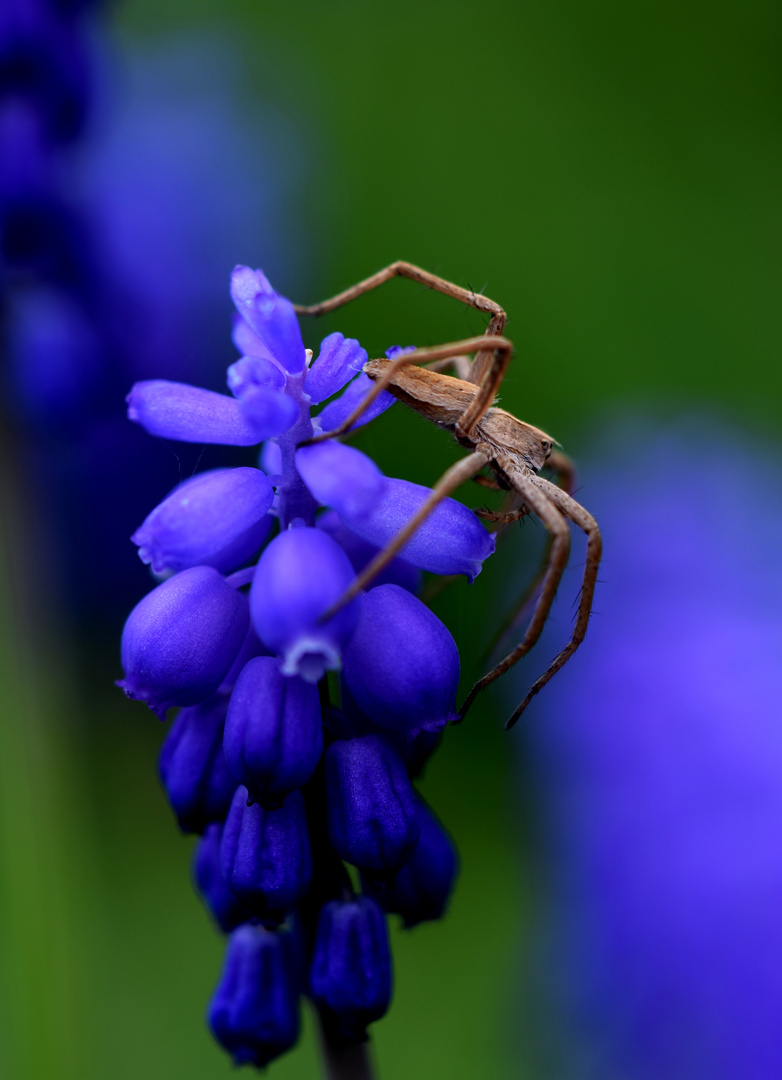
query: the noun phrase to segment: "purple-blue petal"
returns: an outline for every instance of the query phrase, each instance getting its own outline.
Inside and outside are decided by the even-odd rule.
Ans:
[[[346,339],[342,334],[337,332],[328,336],[322,341],[319,354],[310,367],[305,380],[305,392],[313,403],[320,403],[335,394],[361,371],[368,358],[367,353],[355,339]]]
[[[181,831],[201,833],[211,823],[223,821],[228,811],[237,783],[226,763],[222,745],[228,697],[217,693],[199,705],[184,709],[178,715],[161,748],[158,764],[160,778]]]
[[[271,356],[289,372],[294,374],[304,370],[306,361],[305,352],[296,314],[292,304],[275,292],[262,272],[245,266],[237,266],[231,275],[231,296],[239,313],[245,320]]]
[[[232,340],[237,349],[243,357],[255,357],[272,360],[271,354],[242,316],[235,311],[232,315]]]
[[[310,492],[321,503],[331,507],[344,516],[354,518],[363,516],[380,498],[385,488],[386,479],[372,459],[353,447],[339,443],[334,440],[303,447],[297,450],[295,459],[296,467]]]
[[[410,858],[418,842],[419,830],[412,787],[402,760],[387,740],[375,735],[334,741],[324,756],[328,831],[332,846],[340,857],[379,879],[390,881]]]
[[[297,677],[283,675],[276,657],[257,657],[246,664],[234,688],[225,725],[224,748],[227,762],[236,780],[246,786],[252,799],[267,809],[279,808],[290,791],[303,787],[310,778],[321,756],[323,744],[320,703],[317,687]]]
[[[328,404],[314,419],[317,429],[324,432],[334,430],[344,422],[367,395],[375,383],[363,372],[352,381],[340,396]],[[355,430],[368,423],[384,412],[397,400],[388,391],[382,391],[349,430]]]
[[[198,475],[180,485],[149,514],[131,539],[139,548],[139,557],[157,574],[174,573],[199,564],[210,565],[224,572],[234,569],[259,549],[272,524],[267,515],[273,501],[273,489],[268,479],[258,468],[244,468],[215,470]]]
[[[284,674],[297,674],[309,681],[317,682],[327,669],[339,667],[342,648],[356,623],[355,600],[322,624],[321,617],[343,594],[355,577],[349,560],[337,543],[319,529],[306,527],[288,529],[279,535],[266,547],[258,564],[250,595],[253,625],[264,644],[282,655]]]
[[[140,424],[151,435],[186,442],[248,446],[259,443],[265,436],[261,435],[236,399],[202,388],[165,380],[149,380],[135,383],[127,397],[129,419]]]
[[[281,391],[262,386],[253,386],[246,389],[241,398],[241,410],[258,437],[258,441],[281,435],[290,429],[299,417],[299,406],[291,397]]]
[[[285,799],[281,808],[266,811],[257,803],[248,804],[248,790],[243,786],[238,786],[224,826],[221,844],[221,869],[230,886],[244,903],[267,925],[277,925],[304,896],[309,888],[312,872],[312,858],[304,804],[300,791],[293,791]]]
[[[467,507],[453,499],[445,498],[432,512],[402,549],[400,556],[420,569],[443,575],[465,574],[471,582],[481,572],[481,563],[495,551],[495,539]],[[414,515],[431,494],[431,489],[397,478],[388,478],[384,491],[369,511],[360,515],[341,513],[344,522],[361,538],[380,547],[385,546]]]
[[[249,1063],[259,1069],[295,1045],[299,1032],[298,979],[296,949],[291,935],[286,932],[271,932],[260,926],[243,925],[234,931],[230,938],[221,977],[209,1005],[208,1016],[209,1025],[218,1042],[229,1052],[238,1067]]]
[[[264,387],[280,390],[284,389],[286,382],[286,376],[279,366],[269,357],[244,356],[227,369],[227,385],[234,396],[241,399],[249,389],[257,387]]]
[[[379,726],[414,735],[421,730],[436,732],[456,718],[455,695],[459,678],[459,658],[455,642],[444,624],[417,598],[395,585],[385,585],[371,590],[359,598],[357,625],[344,652],[343,663],[344,678],[354,700],[363,713]]]
[[[391,958],[385,917],[375,902],[368,897],[361,896],[347,901],[337,900],[326,903],[319,914],[309,978],[310,993],[328,1026],[336,1030],[339,1036],[350,1041],[359,1041],[365,1038],[366,1025],[384,1016],[390,1003],[392,988]]]
[[[220,865],[220,846],[222,834],[222,824],[214,823],[207,827],[195,850],[192,866],[192,872],[196,887],[204,902],[222,931],[226,933],[253,919],[252,912],[242,903],[230,887],[224,877]]]
[[[328,510],[317,518],[316,526],[330,535],[344,549],[357,576],[378,553],[380,549],[359,537],[345,525],[335,510]],[[373,588],[383,584],[395,584],[416,594],[421,584],[421,571],[401,558],[395,557],[380,574],[374,578],[369,587]]]
[[[121,649],[125,678],[118,682],[128,697],[142,700],[162,717],[169,706],[198,704],[215,691],[225,677],[243,644],[249,621],[247,598],[229,586],[217,571],[209,567],[200,566],[185,570],[159,585],[139,602],[128,617],[123,631]]]

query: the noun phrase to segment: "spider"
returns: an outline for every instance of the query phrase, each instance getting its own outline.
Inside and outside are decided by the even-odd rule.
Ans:
[[[458,713],[462,720],[479,692],[518,662],[538,641],[568,559],[570,544],[569,520],[587,535],[587,551],[575,625],[570,640],[536,681],[505,724],[506,729],[514,725],[535,696],[565,664],[584,639],[592,606],[602,545],[599,527],[591,514],[572,497],[573,471],[568,459],[553,448],[554,439],[493,404],[514,350],[511,342],[502,335],[507,318],[503,309],[489,298],[457,286],[407,262],[398,261],[320,304],[295,307],[300,315],[317,316],[329,312],[400,275],[492,315],[485,334],[442,345],[418,349],[387,359],[370,360],[363,369],[375,383],[366,396],[339,427],[308,440],[312,443],[346,434],[383,389],[447,431],[470,453],[444,473],[416,514],[368,565],[340,600],[323,616],[327,618],[355,596],[391,561],[438,503],[469,479],[514,493],[516,505],[503,512],[477,511],[485,518],[501,527],[532,512],[551,534],[540,576],[540,591],[522,641],[472,686]],[[545,464],[562,478],[562,487],[536,474]],[[497,479],[478,475],[488,467]],[[449,366],[456,371],[456,377],[442,373]]]

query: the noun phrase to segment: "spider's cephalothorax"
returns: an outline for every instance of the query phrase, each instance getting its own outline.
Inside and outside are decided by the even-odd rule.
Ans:
[[[502,525],[530,512],[543,522],[551,537],[537,601],[522,641],[473,686],[459,712],[463,718],[478,692],[511,667],[536,644],[546,620],[569,555],[569,520],[587,535],[587,553],[576,622],[571,639],[534,684],[506,724],[513,725],[532,699],[574,653],[586,635],[603,543],[595,520],[572,496],[573,469],[566,457],[552,449],[553,439],[493,404],[514,349],[510,341],[501,335],[507,318],[502,308],[488,298],[452,284],[413,265],[399,261],[322,304],[297,308],[300,314],[319,315],[332,310],[395,276],[407,277],[492,315],[486,334],[439,346],[398,353],[392,360],[371,360],[364,368],[375,384],[364,399],[339,427],[316,438],[330,438],[345,434],[384,389],[429,420],[452,432],[458,443],[471,452],[443,475],[420,510],[363,571],[333,610],[349,600],[370,582],[402,548],[436,505],[467,479],[485,479],[479,476],[487,466],[497,475],[499,486],[514,491],[518,505],[505,512],[482,515]],[[536,474],[546,463],[562,479],[562,487]],[[459,377],[442,374],[442,367],[452,367]]]

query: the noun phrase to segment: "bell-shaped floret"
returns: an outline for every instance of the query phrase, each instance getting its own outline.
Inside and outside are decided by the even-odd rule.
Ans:
[[[226,763],[222,747],[224,726],[228,700],[227,695],[215,694],[203,703],[183,710],[176,719],[161,748],[158,764],[160,778],[181,830],[185,832],[202,833],[208,824],[223,821],[228,811],[237,783]]]
[[[404,764],[388,741],[378,736],[370,736],[336,741],[327,750],[324,758],[328,832],[332,845],[339,856],[373,876],[385,880],[392,880],[397,872],[410,858],[418,841],[418,827],[413,792]]]
[[[289,372],[293,374],[303,371],[305,366],[305,352],[295,311],[291,302],[276,293],[262,272],[245,266],[236,266],[231,277],[231,296],[237,309],[269,354]]]
[[[233,343],[243,358],[260,358],[274,361],[269,352],[248,324],[237,311],[232,316],[232,339]]]
[[[245,665],[252,659],[258,656],[266,656],[270,655],[269,651],[259,639],[251,623],[250,623],[243,643],[235,660],[220,686],[220,690],[226,693],[230,692],[234,686]]]
[[[349,560],[337,543],[320,530],[308,527],[293,527],[280,534],[266,547],[258,564],[250,595],[250,602],[253,624],[263,643],[283,656],[283,674],[298,675],[308,681],[317,682],[326,670],[340,667],[342,649],[356,622],[355,600],[323,623],[321,617],[343,594],[355,577]]]
[[[224,745],[226,760],[237,782],[245,785],[251,798],[267,809],[279,808],[288,793],[303,786],[310,778],[321,756],[323,745],[320,704],[317,687],[295,676],[283,676],[278,660],[271,657],[257,657],[247,663],[238,679],[231,697],[225,728]]]
[[[222,825],[215,823],[207,827],[195,850],[192,867],[193,876],[198,892],[220,928],[224,933],[228,933],[239,925],[253,920],[253,914],[241,901],[228,884],[222,872],[220,862],[220,848],[222,833]]]
[[[236,1065],[251,1064],[261,1069],[296,1043],[299,1031],[298,979],[295,946],[290,934],[283,931],[273,932],[258,926],[244,925],[234,931],[230,938],[222,974],[209,1006],[208,1022],[216,1038],[232,1057]]]
[[[449,900],[458,870],[458,855],[452,839],[426,803],[416,795],[416,809],[420,832],[419,842],[409,862],[401,869],[392,886],[380,889],[370,877],[365,880],[365,889],[386,912],[401,915],[405,926],[411,927],[421,922],[441,918]]]
[[[444,575],[465,574],[471,582],[480,573],[482,561],[494,553],[495,541],[472,511],[454,499],[445,498],[419,527],[399,553],[404,559],[423,570]],[[386,478],[386,485],[381,495],[369,511],[358,514],[339,513],[346,525],[364,540],[383,548],[412,518],[431,494],[431,489],[397,478]]]
[[[262,356],[244,356],[227,368],[227,384],[233,395],[240,399],[254,389],[261,388],[280,390],[284,390],[286,383],[286,377],[283,371],[270,357]]]
[[[307,374],[304,386],[305,392],[313,403],[320,403],[336,393],[359,373],[368,359],[367,353],[355,339],[347,339],[340,333],[332,333],[322,341],[319,354],[312,364]]]
[[[309,978],[310,993],[328,1028],[338,1036],[349,1041],[362,1041],[366,1036],[366,1025],[384,1016],[390,1003],[392,988],[391,958],[385,916],[372,898],[361,896],[348,901],[335,900],[324,905],[319,914]]]
[[[274,498],[273,486],[258,468],[243,467],[234,469],[218,469],[198,475],[180,485],[150,513],[131,539],[139,548],[139,556],[156,574],[173,573],[192,566],[208,565],[225,572],[235,569],[259,549],[269,531],[271,520],[267,515]]]
[[[264,423],[260,423],[245,410],[242,403],[232,397],[187,384],[162,380],[150,380],[135,383],[127,397],[129,419],[140,424],[150,434],[164,438],[187,442],[244,446],[254,445],[267,438],[279,435],[288,430],[296,419],[284,395],[278,395],[286,401],[277,403],[278,409],[269,413]]]
[[[169,706],[186,706],[200,703],[216,690],[231,667],[244,641],[249,621],[247,599],[230,586],[214,568],[198,566],[183,571],[159,585],[138,603],[126,621],[122,637],[121,652],[125,678],[117,683],[130,698],[142,700],[162,717]]]
[[[303,447],[296,452],[295,458],[296,468],[310,492],[320,503],[332,507],[342,515],[352,518],[360,517],[371,509],[381,497],[387,480],[372,459],[353,447],[330,440],[325,442]]]
[[[312,873],[312,856],[303,800],[300,791],[290,792],[280,809],[268,811],[256,803],[248,805],[248,790],[241,785],[236,792],[224,826],[221,844],[221,869],[229,885],[244,903],[267,925],[278,925],[308,891]]]
[[[328,510],[317,518],[316,527],[323,530],[335,540],[346,553],[356,574],[360,573],[378,553],[380,549],[359,537],[343,523],[336,510]],[[395,557],[369,584],[370,589],[382,584],[395,584],[413,593],[417,592],[421,583],[421,571],[405,560]]]
[[[333,430],[342,424],[369,393],[374,383],[363,371],[346,388],[340,396],[328,404],[313,420],[316,430],[324,432]],[[366,424],[387,410],[397,400],[389,393],[383,390],[353,425],[350,430],[354,430]]]
[[[417,598],[395,585],[385,585],[371,590],[358,599],[358,622],[344,653],[344,680],[357,706],[372,721],[382,727],[414,736],[421,730],[436,732],[457,718],[455,698],[459,677],[459,656],[453,637],[441,621]]]

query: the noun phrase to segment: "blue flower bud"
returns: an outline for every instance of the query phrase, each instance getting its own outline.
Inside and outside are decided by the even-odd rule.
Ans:
[[[472,511],[454,499],[446,498],[439,504],[402,549],[400,556],[420,569],[443,575],[464,574],[472,582],[481,570],[481,563],[494,552],[495,542]],[[380,547],[385,546],[415,514],[431,493],[431,489],[398,478],[386,478],[386,487],[369,511],[358,514],[339,511],[344,523],[363,539]]]
[[[282,675],[277,658],[257,657],[247,663],[238,679],[231,698],[225,727],[224,746],[226,760],[236,781],[245,785],[251,798],[267,809],[279,808],[288,793],[303,786],[310,778],[321,756],[323,745],[320,705],[317,687],[296,677]]]
[[[347,557],[335,541],[320,530],[307,527],[294,527],[280,534],[266,547],[258,564],[250,595],[250,602],[253,624],[263,643],[283,656],[283,674],[297,675],[311,682],[317,682],[327,670],[339,668],[342,647],[353,629],[356,619],[356,604],[352,602],[323,624],[319,621],[324,612],[340,598],[354,578],[353,570]]]
[[[357,536],[343,523],[336,510],[328,510],[317,518],[316,527],[321,529],[334,539],[346,553],[356,574],[360,573],[378,553],[380,549]],[[417,593],[421,583],[421,572],[411,564],[400,558],[396,557],[374,578],[369,587],[374,588],[383,584],[395,584],[413,593]]]
[[[390,1003],[392,987],[391,961],[385,917],[382,911],[372,899],[362,896],[349,901],[332,901],[323,906],[319,914],[309,978],[311,996],[327,1024],[348,1041],[360,1041],[366,1037],[366,1025],[384,1016]]]
[[[319,431],[331,431],[340,425],[366,397],[374,383],[365,373],[361,373],[349,384],[341,395],[327,405],[315,419],[316,427]],[[364,412],[350,430],[354,430],[366,424],[384,412],[394,404],[396,400],[388,391],[382,391],[369,407]]]
[[[332,396],[359,373],[368,359],[367,353],[355,339],[347,339],[340,333],[333,333],[322,340],[319,354],[308,371],[304,386],[305,392],[313,403],[319,403]]]
[[[412,789],[404,764],[388,741],[374,735],[335,741],[324,756],[328,830],[332,846],[340,857],[373,875],[389,881],[411,856],[418,841],[419,832]]]
[[[280,432],[261,432],[235,398],[186,384],[162,380],[149,380],[135,383],[127,397],[129,419],[140,424],[150,434],[165,438],[188,442],[245,446],[255,445],[263,439]]]
[[[228,933],[239,925],[253,920],[253,914],[240,900],[230,887],[224,877],[220,865],[220,848],[222,833],[222,824],[215,823],[207,827],[196,848],[193,860],[193,877],[197,888],[204,902],[222,931]]]
[[[139,556],[157,574],[174,573],[191,566],[210,565],[224,572],[234,569],[258,550],[269,531],[272,519],[267,516],[275,495],[269,480],[259,469],[246,467],[233,469],[218,469],[198,475],[180,485],[150,513],[131,539],[139,548]]]
[[[169,706],[198,704],[215,691],[231,667],[243,643],[248,626],[249,614],[246,598],[234,589],[213,568],[200,566],[185,570],[158,586],[138,603],[126,621],[122,637],[121,652],[125,678],[117,683],[130,698],[142,700],[162,717]]]
[[[344,652],[344,680],[358,708],[379,726],[414,736],[421,730],[436,732],[456,718],[455,695],[459,679],[459,657],[455,642],[444,624],[417,598],[395,585],[385,585],[371,590],[358,599],[358,623]]]
[[[224,876],[235,893],[265,923],[276,926],[304,896],[308,890],[312,874],[312,857],[303,800],[300,791],[290,792],[280,809],[267,812],[258,803],[247,806],[248,790],[240,785],[235,794],[225,823],[221,844],[221,867]]]
[[[231,296],[238,311],[273,358],[292,374],[303,371],[305,366],[305,352],[295,311],[290,301],[276,294],[261,270],[252,271],[249,267],[237,266],[231,275]]]
[[[291,935],[285,932],[272,932],[260,926],[244,925],[235,930],[229,940],[223,972],[208,1009],[208,1022],[217,1040],[231,1055],[236,1065],[250,1064],[261,1068],[293,1046],[299,1034],[298,982],[295,947]]]
[[[259,639],[252,625],[250,623],[243,643],[236,658],[221,684],[219,690],[229,694],[246,664],[252,659],[258,656],[269,656],[269,652]]]
[[[365,891],[374,898],[384,911],[401,915],[405,926],[411,927],[421,922],[441,918],[447,905],[458,870],[458,856],[453,841],[431,810],[420,797],[416,797],[416,809],[420,832],[419,842],[409,862],[401,869],[392,886],[380,889],[370,878],[365,880]]]
[[[303,447],[296,452],[295,459],[296,468],[310,492],[320,503],[332,507],[341,514],[353,518],[361,516],[371,509],[382,495],[387,480],[371,458],[354,448],[334,441],[328,441]]]
[[[182,831],[201,833],[211,822],[222,822],[227,814],[237,783],[226,763],[222,747],[223,733],[228,700],[227,696],[216,694],[200,704],[183,710],[176,719],[161,749],[158,763],[160,778]]]

